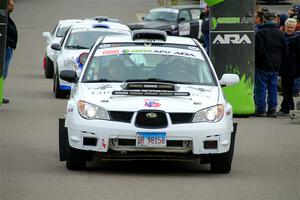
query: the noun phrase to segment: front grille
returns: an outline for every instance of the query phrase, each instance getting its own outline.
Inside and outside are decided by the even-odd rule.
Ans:
[[[166,147],[137,147],[136,144],[136,139],[115,138],[109,140],[109,149],[116,151],[119,151],[124,153],[129,152],[170,152],[176,153],[174,152],[180,153],[184,153],[188,152],[192,150],[192,141],[188,140],[167,140],[166,143]]]
[[[129,123],[131,122],[131,119],[133,115],[133,112],[129,112],[115,111],[110,111],[109,113],[112,121],[117,121]]]
[[[193,122],[192,121],[193,115],[193,113],[169,113],[172,123],[173,124],[189,123]]]
[[[162,111],[152,110],[144,110],[138,112],[136,117],[135,124],[136,127],[145,128],[152,128],[150,129],[157,128],[164,128],[168,126],[167,117],[166,118],[166,113]]]

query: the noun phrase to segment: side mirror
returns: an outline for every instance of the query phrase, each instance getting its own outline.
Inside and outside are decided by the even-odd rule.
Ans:
[[[58,43],[53,43],[51,46],[52,49],[59,51],[61,50],[61,45]]]
[[[77,82],[77,78],[78,78],[75,70],[62,70],[60,73],[60,77],[61,79],[71,83],[75,83]]]
[[[50,32],[43,32],[42,35],[46,40],[48,44],[49,43],[51,42],[51,36]]]
[[[220,84],[223,85],[227,86],[237,84],[240,80],[239,76],[236,74],[223,74],[220,81]]]
[[[183,17],[179,17],[181,18],[178,18],[177,22],[179,23],[185,21],[185,18]]]

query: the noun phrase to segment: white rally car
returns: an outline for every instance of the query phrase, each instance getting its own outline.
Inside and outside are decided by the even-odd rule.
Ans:
[[[69,92],[71,88],[71,84],[59,78],[60,71],[67,69],[71,69],[77,71],[77,73],[80,73],[82,65],[82,59],[80,59],[80,54],[87,54],[90,48],[96,41],[100,36],[109,35],[131,35],[130,29],[125,25],[118,22],[112,21],[101,21],[101,22],[94,20],[85,20],[84,22],[73,24],[65,35],[65,36],[60,43],[55,43],[51,45],[51,48],[57,51],[56,58],[54,65],[53,86],[53,90],[56,98],[64,98]]]
[[[60,20],[57,24],[52,32],[43,32],[42,35],[45,39],[46,37],[47,46],[45,50],[45,55],[43,59],[43,66],[44,74],[46,78],[52,78],[53,76],[53,62],[55,57],[55,53],[56,51],[51,48],[51,45],[54,43],[59,43],[61,39],[62,39],[64,35],[70,27],[71,26],[75,23],[81,22],[84,20],[80,19],[67,19],[63,20]]]
[[[61,72],[61,78],[75,84],[71,92],[66,111],[65,119],[60,119],[59,128],[60,161],[66,161],[68,170],[85,169],[87,161],[91,161],[95,155],[103,159],[173,159],[187,160],[200,159],[202,163],[210,163],[212,171],[218,173],[230,173],[234,147],[235,135],[237,124],[233,123],[231,106],[224,97],[221,87],[209,58],[197,40],[188,38],[169,36],[164,31],[152,30],[138,30],[133,32],[133,36],[120,36],[116,37],[108,36],[99,39],[92,48],[85,63],[80,78],[74,71],[66,70]],[[224,74],[221,80],[221,84],[226,85],[235,84],[240,80],[236,74]]]

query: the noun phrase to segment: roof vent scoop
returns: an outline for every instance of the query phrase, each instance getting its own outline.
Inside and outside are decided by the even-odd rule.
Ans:
[[[99,21],[99,22],[103,21],[107,21],[119,23],[122,22],[118,19],[110,18],[106,16],[94,16],[93,19]]]
[[[141,30],[134,30],[132,35],[132,39],[135,40],[141,39],[150,40],[161,40],[166,41],[167,37],[167,33],[165,31],[157,30],[143,29],[139,29]]]
[[[110,27],[108,25],[99,23],[100,24],[95,24],[94,23],[93,28],[104,28],[109,29]]]

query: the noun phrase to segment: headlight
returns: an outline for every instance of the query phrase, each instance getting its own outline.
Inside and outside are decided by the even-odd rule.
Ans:
[[[83,101],[78,101],[77,105],[78,111],[81,116],[82,117],[86,119],[97,119],[106,120],[110,120],[108,113],[105,109],[99,106]]]
[[[221,120],[224,114],[224,105],[218,104],[220,105],[218,105],[201,110],[196,113],[194,117],[193,122],[217,122]]]
[[[74,70],[77,70],[78,69],[78,65],[77,65],[76,61],[75,61],[72,59],[67,59],[66,61],[65,59],[64,66],[66,69]]]

